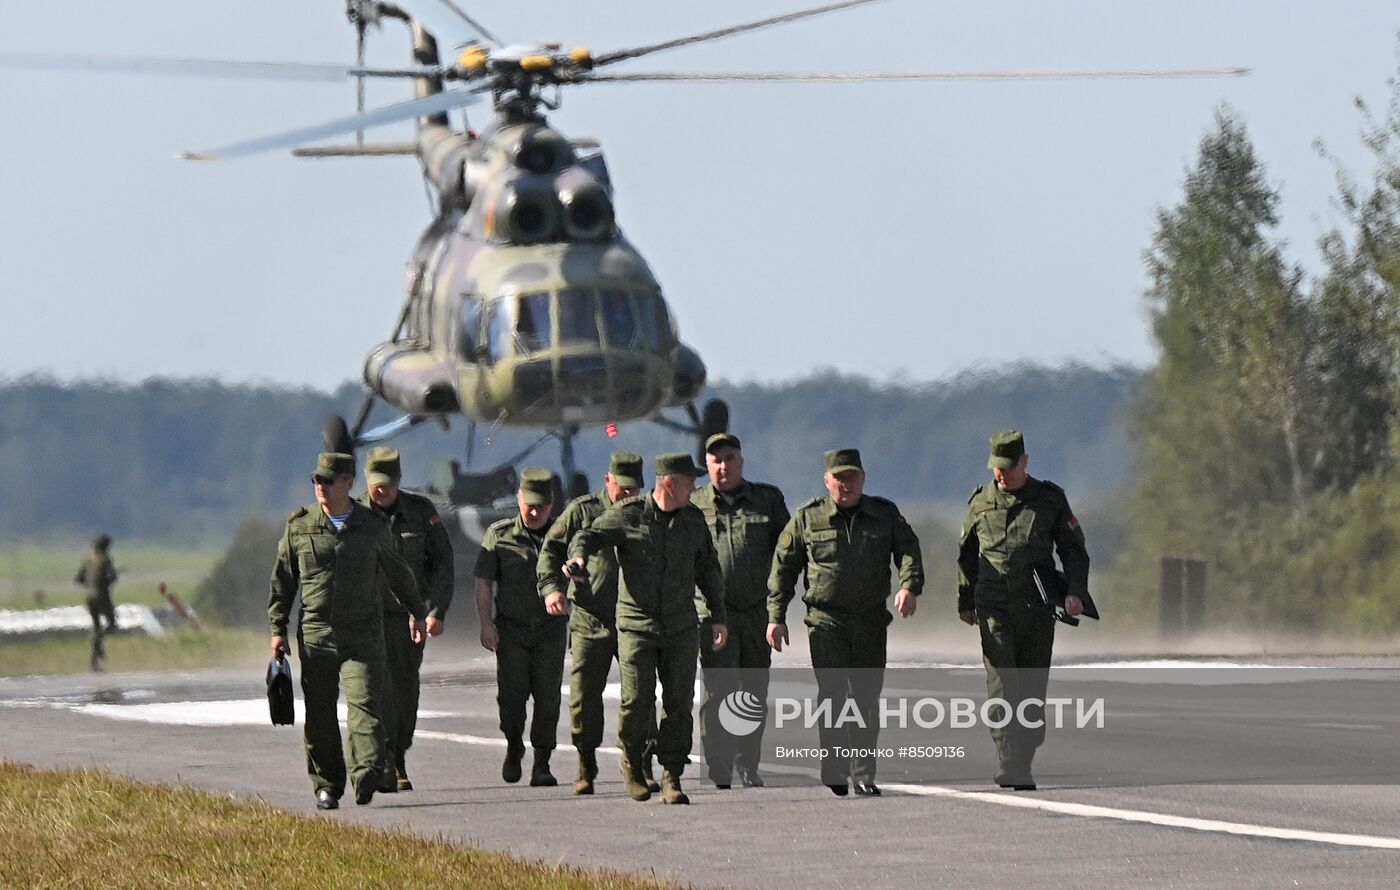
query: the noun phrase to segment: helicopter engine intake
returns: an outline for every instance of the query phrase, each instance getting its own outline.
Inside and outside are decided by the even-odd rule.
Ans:
[[[489,215],[494,216],[495,234],[510,243],[523,244],[544,243],[559,240],[561,211],[558,197],[545,178],[532,176],[522,176],[505,185],[499,194]]]
[[[562,219],[565,236],[571,241],[596,241],[609,239],[614,233],[614,217],[612,201],[605,186],[592,175],[581,167],[574,167],[565,170],[557,177],[555,183],[560,204],[562,208]]]
[[[366,361],[364,379],[370,388],[392,404],[413,415],[432,415],[458,411],[459,404],[455,388],[455,369],[451,364],[442,361],[428,351],[402,343],[384,342],[373,348]]]

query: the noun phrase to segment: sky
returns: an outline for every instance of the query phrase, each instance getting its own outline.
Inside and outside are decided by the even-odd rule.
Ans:
[[[713,379],[783,381],[827,367],[889,381],[928,381],[1022,361],[1151,364],[1154,355],[1141,295],[1156,209],[1179,201],[1184,173],[1222,103],[1239,113],[1283,198],[1280,230],[1293,260],[1315,269],[1317,236],[1338,225],[1334,166],[1314,149],[1319,138],[1356,175],[1369,176],[1354,96],[1384,109],[1395,70],[1400,11],[1393,2],[1090,2],[966,4],[889,0],[864,8],[626,63],[615,70],[976,69],[1244,66],[1249,77],[1215,80],[585,86],[566,91],[552,122],[569,136],[601,139],[615,183],[619,222],[660,279],[685,339],[704,356]],[[0,70],[0,306],[8,330],[0,379],[30,374],[137,381],[153,375],[330,387],[359,376],[368,349],[388,336],[403,297],[405,261],[431,210],[411,158],[310,161],[279,154],[219,163],[176,161],[175,154],[329,119],[353,110],[353,86]],[[354,42],[340,0],[1,2],[0,50],[350,63]],[[557,40],[603,52],[801,8],[801,0],[712,0],[702,3],[461,1],[482,22],[509,41]],[[371,63],[406,64],[407,34],[394,24],[371,38]],[[372,87],[372,105],[408,98],[403,82]],[[373,133],[386,140],[408,138],[407,126]]]

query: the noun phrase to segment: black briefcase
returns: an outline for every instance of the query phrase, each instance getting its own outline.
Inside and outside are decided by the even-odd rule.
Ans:
[[[1032,566],[1032,574],[1037,588],[1043,601],[1054,610],[1055,619],[1071,626],[1078,626],[1080,622],[1078,616],[1070,616],[1065,608],[1065,601],[1068,594],[1068,583],[1064,573],[1054,568],[1040,568]],[[1081,599],[1083,607],[1082,616],[1096,620],[1101,620],[1097,608],[1086,589]]]
[[[278,653],[271,661],[268,668],[266,681],[268,702],[272,725],[294,725],[295,717],[292,671],[285,653]]]

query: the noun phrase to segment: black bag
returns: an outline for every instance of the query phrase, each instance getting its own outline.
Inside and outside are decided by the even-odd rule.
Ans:
[[[271,661],[268,668],[266,681],[271,723],[275,725],[294,725],[295,717],[292,671],[285,654],[279,652]]]
[[[1032,566],[1032,573],[1037,588],[1044,602],[1054,610],[1056,620],[1072,626],[1079,626],[1079,616],[1070,616],[1065,609],[1065,601],[1068,594],[1068,582],[1063,572],[1053,568],[1039,568]],[[1082,616],[1096,620],[1101,620],[1098,611],[1087,589],[1081,598],[1083,607]]]

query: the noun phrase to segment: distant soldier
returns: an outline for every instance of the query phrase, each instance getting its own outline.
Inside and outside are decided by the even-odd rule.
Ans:
[[[880,795],[875,779],[876,756],[866,752],[846,760],[836,754],[837,747],[872,752],[878,741],[878,705],[886,662],[887,627],[893,618],[885,605],[889,595],[891,561],[898,569],[900,587],[893,604],[903,619],[912,616],[925,581],[918,539],[894,503],[881,497],[863,495],[865,475],[857,448],[826,451],[824,481],[829,494],[800,504],[778,541],[769,581],[767,642],[778,652],[790,640],[785,617],[799,577],[805,572],[809,648],[821,702],[831,701],[832,714],[840,714],[846,699],[854,701],[865,727],[819,724],[820,745],[830,753],[821,764],[822,781],[839,797],[848,794],[848,777],[857,795]]]
[[[655,757],[662,767],[661,798],[666,804],[689,804],[680,782],[692,746],[694,690],[699,645],[697,587],[709,612],[713,647],[723,648],[727,635],[722,583],[714,546],[700,511],[690,504],[696,477],[704,474],[685,452],[657,456],[655,488],[648,494],[620,500],[573,537],[564,571],[573,581],[584,578],[588,558],[599,551],[614,549],[620,570],[617,609],[618,645],[622,687],[618,729],[623,749],[621,767],[627,792],[641,802],[652,795],[640,766],[650,742],[656,704],[655,689],[659,677],[662,689],[662,711],[655,738]]]
[[[340,687],[344,686],[349,740],[350,778],[357,804],[369,804],[379,784],[380,765],[385,762],[381,694],[388,682],[382,583],[410,614],[397,631],[418,643],[426,631],[426,607],[418,594],[412,570],[398,557],[388,524],[349,496],[355,473],[354,457],[350,454],[322,452],[311,478],[317,503],[297,509],[287,520],[270,581],[269,615],[273,653],[289,651],[286,636],[294,599],[300,593],[302,605],[298,634],[298,656],[301,664],[307,764],[320,809],[335,809],[346,785],[346,762],[336,714]]]
[[[75,577],[75,582],[87,588],[88,594],[86,601],[93,627],[90,660],[91,671],[102,672],[106,656],[104,642],[105,635],[116,630],[116,623],[111,590],[118,576],[108,553],[111,542],[111,537],[103,532],[93,541],[93,549],[83,561]]]
[[[550,615],[537,591],[536,572],[542,545],[552,516],[555,495],[553,474],[542,468],[526,468],[521,474],[517,499],[519,516],[491,524],[483,540],[475,567],[477,607],[481,626],[481,644],[496,654],[499,725],[507,741],[507,752],[502,767],[502,779],[510,784],[521,780],[527,701],[534,699],[530,738],[534,750],[530,786],[556,786],[549,762],[556,740],[568,622],[562,615]]]
[[[586,579],[571,582],[561,573],[572,539],[617,501],[637,495],[643,486],[642,457],[627,451],[613,452],[602,490],[572,500],[548,530],[537,567],[538,590],[550,615],[569,615],[571,667],[569,699],[572,739],[579,756],[578,770],[572,789],[575,795],[592,794],[597,773],[596,750],[602,742],[604,727],[603,696],[612,662],[618,655],[616,608],[618,589],[618,569],[613,550],[606,547],[588,558]],[[643,772],[652,792],[661,790],[652,777],[650,754],[644,759]],[[564,589],[574,608],[569,612]]]
[[[790,518],[782,492],[774,486],[746,480],[740,440],[727,432],[710,436],[705,448],[710,484],[697,490],[691,502],[703,513],[715,544],[725,593],[725,611],[730,640],[722,649],[713,649],[702,624],[700,655],[705,691],[700,712],[701,738],[709,776],[718,788],[729,789],[734,772],[745,787],[763,786],[758,770],[763,734],[762,723],[754,733],[737,739],[719,725],[717,709],[726,696],[740,691],[752,694],[758,702],[766,702],[772,650],[765,638],[767,619],[767,581],[777,540]]]
[[[1021,703],[1031,698],[1044,703],[1054,638],[1055,612],[1042,596],[1033,573],[1040,573],[1041,581],[1056,571],[1054,557],[1057,552],[1069,587],[1063,607],[1070,616],[1081,614],[1088,583],[1089,560],[1084,535],[1062,489],[1053,483],[1032,478],[1027,472],[1028,458],[1021,432],[1007,430],[991,436],[988,466],[993,472],[994,486],[980,485],[970,498],[958,556],[958,610],[961,621],[980,628],[989,698],[1003,699],[1011,706],[1013,717],[1007,726],[990,729],[998,754],[997,785],[1018,790],[1035,790],[1031,766],[1036,749],[1044,741],[1043,706],[1026,706],[1026,725],[1021,725]]]
[[[439,636],[444,630],[444,618],[453,597],[454,568],[452,546],[435,505],[428,498],[400,490],[402,471],[399,451],[378,446],[367,451],[365,472],[367,491],[359,501],[388,524],[399,556],[412,569],[420,595],[427,607],[426,636]],[[383,596],[386,651],[389,683],[383,701],[382,722],[386,736],[386,760],[381,764],[380,792],[409,791],[413,787],[406,771],[406,755],[413,742],[419,702],[420,674],[426,639],[415,641],[402,631],[409,617],[408,611],[387,590]]]

